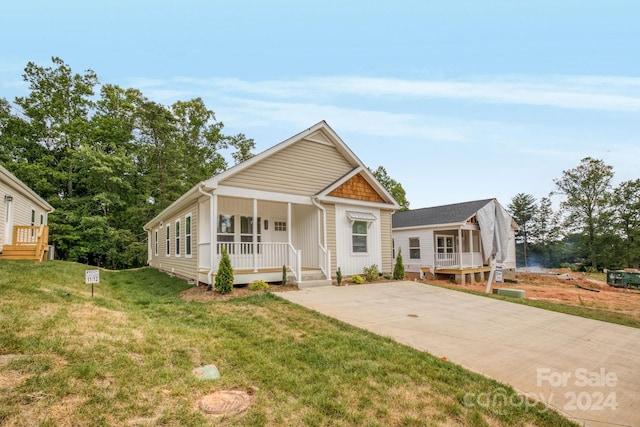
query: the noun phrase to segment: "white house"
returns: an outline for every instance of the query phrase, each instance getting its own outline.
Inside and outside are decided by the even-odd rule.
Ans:
[[[363,268],[376,264],[382,272],[390,272],[393,267],[391,216],[399,205],[326,122],[322,121],[308,129],[231,168],[196,185],[144,226],[148,234],[148,264],[153,267],[198,282],[212,284],[219,264],[222,247],[226,248],[230,256],[236,284],[249,283],[254,280],[281,281],[283,265],[287,271],[288,279],[302,287],[330,283],[338,267],[344,275],[362,274]]]
[[[516,262],[515,245],[515,231],[519,228],[505,209],[494,198],[475,201],[397,212],[392,217],[393,236],[395,253],[401,250],[406,272],[418,273],[423,278],[425,274],[454,276],[458,282],[465,283],[468,278],[472,281],[485,279],[485,273],[490,272],[490,264],[492,256],[498,253],[505,276],[515,275]],[[503,247],[492,251],[494,241],[499,246],[501,240]]]
[[[48,214],[53,211],[53,207],[0,164],[0,196],[2,202],[0,206],[0,259],[34,259],[41,260],[45,259],[48,248]]]

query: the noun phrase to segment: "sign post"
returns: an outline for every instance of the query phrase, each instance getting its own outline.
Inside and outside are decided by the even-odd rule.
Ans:
[[[86,270],[85,273],[85,283],[87,284],[91,284],[92,290],[92,291],[91,295],[93,299],[94,291],[94,285],[95,283],[99,283],[99,270]]]
[[[503,268],[502,264],[498,264],[497,266],[496,264],[495,277],[495,282],[499,284],[503,283]]]

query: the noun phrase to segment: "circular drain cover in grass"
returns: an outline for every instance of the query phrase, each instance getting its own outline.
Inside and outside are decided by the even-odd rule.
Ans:
[[[212,379],[216,379],[220,378],[220,373],[218,369],[215,365],[210,364],[195,368],[192,372],[198,379],[205,380]]]
[[[251,401],[250,395],[246,392],[233,390],[223,390],[204,396],[199,403],[199,408],[206,413],[217,416],[233,415],[243,411],[248,407]]]

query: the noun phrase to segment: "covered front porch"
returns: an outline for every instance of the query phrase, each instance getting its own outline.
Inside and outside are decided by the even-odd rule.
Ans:
[[[482,253],[479,228],[473,224],[468,224],[454,229],[443,229],[434,231],[434,261],[433,259],[434,270],[429,272],[435,275],[454,277],[457,283],[462,283],[480,281],[484,281],[486,274],[490,271],[490,267],[484,263]]]
[[[326,220],[324,210],[307,197],[301,197],[283,201],[261,198],[242,198],[214,194],[199,201],[198,214],[200,218],[198,234],[198,265],[199,281],[208,284],[213,282],[221,260],[223,249],[228,253],[234,272],[234,284],[246,284],[258,279],[268,282],[282,282],[284,268],[288,283],[300,283],[322,281],[325,285],[331,278],[330,253],[326,247]]]

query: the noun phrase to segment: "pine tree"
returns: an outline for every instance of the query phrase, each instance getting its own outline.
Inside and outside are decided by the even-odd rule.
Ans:
[[[405,272],[401,253],[401,249],[400,249],[396,258],[396,260],[393,272],[393,279],[396,280],[401,280],[405,278]]]
[[[233,288],[234,277],[230,259],[226,248],[222,247],[222,255],[218,270],[215,279],[215,287],[218,292],[222,294],[226,294],[231,292]]]

